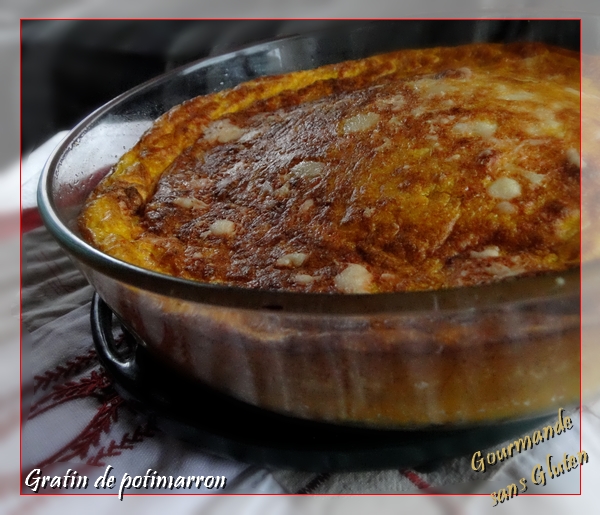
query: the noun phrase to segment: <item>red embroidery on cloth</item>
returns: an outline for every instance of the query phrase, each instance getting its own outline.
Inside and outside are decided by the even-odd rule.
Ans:
[[[101,447],[99,451],[91,458],[86,462],[88,465],[99,466],[104,466],[107,464],[101,460],[105,458],[119,456],[124,449],[134,449],[134,443],[142,442],[144,438],[154,436],[154,432],[148,423],[137,427],[131,436],[127,433],[124,434],[119,445],[113,439],[107,447]]]
[[[411,470],[406,469],[404,470],[400,470],[401,474],[411,481],[417,488],[422,489],[430,488],[430,485],[415,472]]]
[[[118,409],[124,401],[114,390],[111,395],[104,401],[92,419],[79,435],[77,436],[51,456],[35,467],[41,469],[50,464],[63,461],[69,461],[74,458],[77,457],[83,460],[87,457],[91,448],[99,445],[100,438],[103,433],[108,433],[113,423],[117,421],[118,417]]]
[[[132,433],[125,433],[118,444],[114,439],[107,446],[103,446],[94,453],[92,449],[98,447],[103,434],[108,434],[118,418],[120,408],[124,406],[124,402],[114,389],[110,380],[103,369],[91,371],[89,375],[75,381],[70,381],[53,386],[52,390],[32,405],[28,420],[33,419],[45,412],[72,400],[86,398],[96,399],[99,404],[96,412],[90,421],[82,431],[59,450],[36,466],[41,469],[53,463],[68,461],[76,457],[82,460],[87,459],[87,464],[102,466],[104,458],[120,455],[123,450],[133,449],[135,443],[142,442],[144,438],[154,436],[154,432],[148,424],[138,426]],[[40,389],[45,390],[54,382],[74,375],[88,368],[98,366],[95,350],[91,350],[85,354],[76,357],[35,378],[34,391]]]
[[[90,375],[77,381],[71,381],[54,387],[52,392],[33,404],[28,418],[31,420],[41,414],[59,405],[72,400],[87,397],[95,397],[102,401],[106,398],[107,394],[115,394],[110,381],[102,369],[101,371],[92,371]]]
[[[21,231],[23,234],[32,230],[42,225],[42,221],[41,217],[37,208],[30,208],[24,209],[21,213]]]
[[[79,373],[93,365],[97,365],[97,356],[95,350],[91,349],[85,354],[76,357],[67,361],[63,365],[59,365],[53,370],[49,370],[41,375],[34,376],[34,393],[40,389],[45,390],[53,383],[61,379],[65,379]]]

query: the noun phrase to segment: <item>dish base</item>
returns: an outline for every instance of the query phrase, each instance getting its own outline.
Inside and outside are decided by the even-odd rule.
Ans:
[[[285,416],[240,401],[195,380],[191,380],[162,363],[147,351],[146,346],[119,324],[109,307],[95,293],[91,310],[91,323],[95,346],[101,363],[113,379],[114,386],[136,411],[142,412],[161,430],[183,440],[190,442],[213,454],[262,466],[318,472],[351,471],[412,467],[423,470],[431,469],[445,459],[471,454],[542,426],[549,420],[549,416],[460,428],[437,427],[428,429],[394,430],[346,426]],[[115,338],[116,328],[123,337]]]

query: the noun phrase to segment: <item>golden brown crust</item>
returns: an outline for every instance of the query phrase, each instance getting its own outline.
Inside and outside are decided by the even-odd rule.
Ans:
[[[487,282],[514,275],[567,268],[579,263],[579,55],[540,44],[484,45],[404,51],[282,76],[258,79],[228,91],[193,99],[163,115],[92,194],[79,221],[86,238],[105,252],[147,268],[202,281],[271,289],[330,292],[366,292],[434,289]]]

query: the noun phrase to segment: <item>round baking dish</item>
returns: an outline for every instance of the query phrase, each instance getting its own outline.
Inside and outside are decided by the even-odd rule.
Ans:
[[[140,86],[111,101],[80,123],[62,143],[45,166],[39,189],[39,207],[46,226],[68,252],[96,290],[149,353],[186,376],[252,405],[295,417],[376,428],[464,427],[538,417],[578,402],[580,389],[580,270],[515,279],[491,285],[438,291],[367,295],[311,294],[254,290],[197,283],[145,270],[104,254],[87,244],[78,233],[76,220],[85,198],[110,168],[160,114],[189,98],[231,87],[256,77],[310,68],[399,48],[461,44],[484,38],[498,42],[533,38],[578,49],[578,31],[570,38],[574,22],[560,22],[564,30],[556,31],[558,22],[486,21],[410,21],[339,25],[329,31],[274,41],[182,67]]]

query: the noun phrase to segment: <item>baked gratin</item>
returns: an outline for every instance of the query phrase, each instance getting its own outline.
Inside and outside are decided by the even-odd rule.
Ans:
[[[156,271],[198,281],[273,290],[357,293],[426,290],[487,283],[513,276],[563,270],[580,264],[580,68],[578,53],[536,43],[509,44],[486,44],[404,51],[243,83],[233,89],[192,99],[165,113],[130,151],[125,154],[87,200],[80,218],[80,229],[88,242],[116,258]]]

